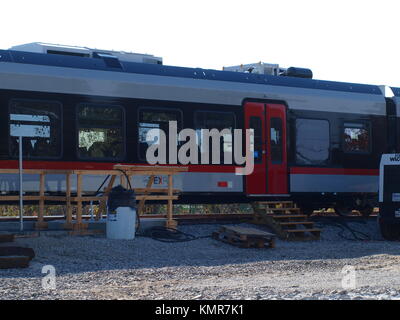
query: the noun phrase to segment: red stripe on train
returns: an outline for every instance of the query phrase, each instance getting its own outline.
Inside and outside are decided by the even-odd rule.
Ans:
[[[71,170],[75,169],[79,170],[111,170],[116,163],[92,162],[86,162],[46,161],[37,161],[27,160],[23,162],[24,169],[48,169]],[[355,169],[333,168],[298,167],[290,167],[290,174],[313,174],[336,175],[370,175],[379,176],[379,169]],[[234,173],[236,166],[228,165],[189,165],[189,172]],[[18,169],[18,160],[0,160],[0,168],[7,169]],[[129,165],[135,165],[131,163],[122,163]],[[148,165],[142,163],[136,165]]]
[[[289,170],[291,174],[310,174],[333,175],[369,175],[378,176],[379,174],[379,170],[377,169],[357,169],[335,168],[324,168],[302,167],[293,167]]]
[[[35,161],[27,160],[23,162],[23,167],[26,169],[45,169],[68,170],[111,170],[116,163],[90,162],[77,162],[55,161]],[[234,174],[236,166],[228,165],[189,165],[189,171],[191,172],[232,173]],[[18,169],[18,160],[0,160],[0,168],[7,169]],[[136,165],[131,163],[121,163],[128,165]],[[135,164],[140,166],[148,165],[149,164]]]

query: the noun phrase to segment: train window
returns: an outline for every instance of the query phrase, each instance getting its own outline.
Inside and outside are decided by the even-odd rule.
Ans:
[[[283,157],[282,130],[282,120],[279,118],[271,118],[270,123],[270,138],[271,148],[270,152],[271,154],[271,161],[276,163],[277,162],[282,162]]]
[[[168,155],[168,147],[169,141],[168,137],[169,129],[169,121],[177,121],[177,129],[179,132],[182,128],[182,115],[180,111],[172,109],[170,110],[166,109],[150,108],[139,108],[139,123],[138,127],[139,143],[139,158],[142,160],[146,160],[146,153],[149,146],[159,141],[159,134],[153,134],[151,142],[147,140],[148,136],[148,132],[153,129],[163,130],[166,136],[167,150],[167,157]]]
[[[252,116],[251,116],[249,120],[249,128],[254,130],[254,139],[253,143],[254,151],[254,162],[257,163],[262,163],[263,144],[262,137],[262,121],[260,117]]]
[[[302,165],[322,165],[326,164],[329,158],[330,150],[330,144],[329,123],[327,120],[307,119],[296,119],[296,163]]]
[[[9,125],[10,147],[10,155],[14,157],[18,156],[19,151],[19,136],[23,136],[22,140],[23,156],[30,158],[56,158],[61,156],[61,140],[62,125],[61,116],[61,104],[57,102],[42,101],[36,100],[12,100],[9,107]]]
[[[370,150],[370,133],[369,126],[364,123],[344,123],[343,130],[343,151],[349,153],[368,153]]]
[[[78,157],[84,159],[123,159],[125,155],[124,138],[124,116],[123,109],[118,106],[110,106],[86,104],[80,104],[78,107],[78,147]]]
[[[233,131],[235,128],[235,117],[234,113],[228,112],[219,112],[203,111],[199,111],[195,113],[195,125],[199,141],[200,152],[203,153],[205,152],[204,145],[202,140],[201,129],[216,129],[220,131],[226,129],[230,130],[230,134],[226,134],[222,133],[222,139],[220,139],[220,144],[219,148],[220,156],[220,163],[225,163],[227,164],[232,160],[223,158],[224,153],[233,153]],[[210,159],[212,159],[212,146],[209,141],[209,151]]]

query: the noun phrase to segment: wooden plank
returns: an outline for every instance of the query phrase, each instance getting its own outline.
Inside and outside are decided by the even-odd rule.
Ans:
[[[45,176],[42,172],[40,175],[40,184],[39,182],[40,188],[39,186],[40,190],[39,195],[40,195],[39,206],[39,212],[38,221],[39,223],[43,222],[44,214],[44,205],[45,181]]]
[[[80,236],[97,235],[106,233],[103,231],[105,230],[96,230],[98,229],[91,230],[83,229],[81,230],[75,230],[68,232],[68,235],[75,236]]]
[[[0,234],[0,243],[13,242],[15,238],[15,235],[14,234],[10,234],[6,233],[7,234]]]
[[[80,197],[70,197],[71,201],[71,202],[75,202],[82,201],[82,202],[87,201],[85,202],[91,201],[95,202],[99,201],[99,202],[107,200],[107,197],[105,196],[100,197],[92,196],[87,196],[83,195]]]
[[[275,236],[274,234],[264,231],[253,228],[244,227],[236,226],[223,226],[224,230],[230,231],[247,236],[253,237],[251,236],[267,237],[271,237]]]
[[[268,207],[264,208],[267,211],[300,211],[300,208],[293,207],[289,208],[283,208],[285,207],[279,208],[266,208]]]
[[[307,221],[298,221],[294,222],[282,222],[278,223],[282,226],[286,226],[299,225],[313,225],[314,223],[315,222]]]
[[[322,230],[320,229],[294,229],[290,230],[285,230],[285,232],[292,233],[310,232],[319,232]]]
[[[21,198],[18,196],[0,196],[0,201],[17,201]],[[23,200],[27,201],[32,200],[32,201],[36,201],[40,200],[40,196],[23,196]]]
[[[293,204],[293,201],[259,201],[256,203],[263,204],[268,204],[266,205],[273,204]]]
[[[151,172],[155,172],[159,173],[162,172],[166,172],[166,174],[170,173],[181,172],[186,172],[188,171],[188,167],[184,166],[158,166],[150,165],[146,166],[142,165],[124,165],[118,164],[113,166],[114,169],[118,169],[126,171],[135,172],[133,171]]]
[[[134,188],[135,194],[144,193],[147,191],[150,193],[168,193],[168,188],[152,188],[148,189],[144,188]],[[173,189],[173,193],[180,193],[183,192],[179,189]]]
[[[149,195],[137,195],[135,200],[177,200],[179,196],[175,195],[171,196],[167,195],[153,195],[147,194]],[[102,197],[87,196],[81,195],[81,197],[70,197],[71,202],[94,201],[103,201],[108,198],[106,196]],[[63,196],[44,196],[43,200],[47,201],[62,202],[67,202],[67,197]],[[15,201],[19,200],[19,196],[0,196],[0,201]],[[24,201],[38,201],[42,198],[39,196],[23,196]]]
[[[44,174],[65,174],[71,170],[62,170],[38,169],[23,169],[23,174],[33,174],[37,175]],[[0,169],[0,173],[3,174],[17,174],[19,173],[19,169]]]
[[[0,256],[0,269],[22,268],[26,268],[29,266],[30,258],[26,256]]]
[[[66,223],[68,224],[72,222],[72,213],[71,196],[71,176],[68,172],[66,175]]]
[[[140,200],[138,207],[138,213],[139,215],[142,214],[146,199],[145,196],[141,196],[145,198],[140,198],[140,196],[136,197],[137,200]],[[151,175],[148,180],[146,186],[145,190],[146,189],[144,193],[147,194],[149,189],[151,189],[151,187],[154,181],[154,175]],[[164,198],[163,200],[165,200]]]
[[[123,173],[116,169],[124,170],[125,172],[129,172],[129,174],[139,175],[164,174],[175,174],[181,172],[187,172],[189,167],[175,166],[177,167],[169,166],[143,166],[121,165],[115,165],[113,169],[106,170],[74,169],[69,170],[47,169],[23,169],[23,174],[65,174],[88,175],[123,175]],[[0,174],[19,174],[19,169],[0,169]]]
[[[79,200],[77,202],[77,207],[76,222],[78,225],[82,224],[82,202],[83,201]],[[77,176],[77,197],[80,198],[82,197],[82,176],[83,175],[79,174]]]
[[[299,215],[301,214],[297,215],[298,214],[294,215],[290,215],[289,214],[285,215],[272,215],[271,217],[275,219],[279,219],[292,218],[307,218],[307,215]]]
[[[173,202],[172,204],[173,198],[172,200],[173,192],[173,177],[171,173],[169,176],[168,174],[168,197],[169,197],[167,201],[168,201],[167,208],[167,225],[171,224],[168,222],[172,221],[173,213]]]
[[[116,179],[116,175],[112,175],[108,184],[104,192],[104,199],[101,203],[99,209],[99,210],[96,216],[96,220],[98,220],[100,219],[102,214],[107,214],[106,209],[107,205],[106,200],[111,190]]]

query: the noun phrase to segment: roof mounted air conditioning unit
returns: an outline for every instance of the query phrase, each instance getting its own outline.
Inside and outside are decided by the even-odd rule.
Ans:
[[[162,64],[162,58],[147,54],[141,54],[129,52],[108,50],[102,50],[83,47],[62,45],[45,43],[37,42],[32,43],[14,46],[10,48],[10,50],[31,52],[49,54],[65,55],[72,56],[87,57],[89,58],[96,57],[96,54],[105,54],[116,57],[121,61],[132,62],[136,62],[156,64]]]

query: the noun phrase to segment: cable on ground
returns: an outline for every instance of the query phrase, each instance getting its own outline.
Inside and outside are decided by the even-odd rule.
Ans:
[[[153,227],[146,230],[142,236],[151,238],[154,240],[162,242],[171,243],[182,242],[186,242],[205,238],[209,238],[212,236],[200,236],[200,237],[177,230],[165,227],[161,227],[157,226],[158,227]]]
[[[321,222],[316,222],[321,225],[326,225],[336,227],[341,229],[338,233],[339,236],[344,239],[350,241],[367,241],[372,240],[370,235],[368,234],[355,229],[349,226],[348,222],[346,221],[342,218],[338,218],[336,219],[332,218],[333,221],[325,222],[327,221]],[[347,231],[351,234],[351,237],[344,236]]]

